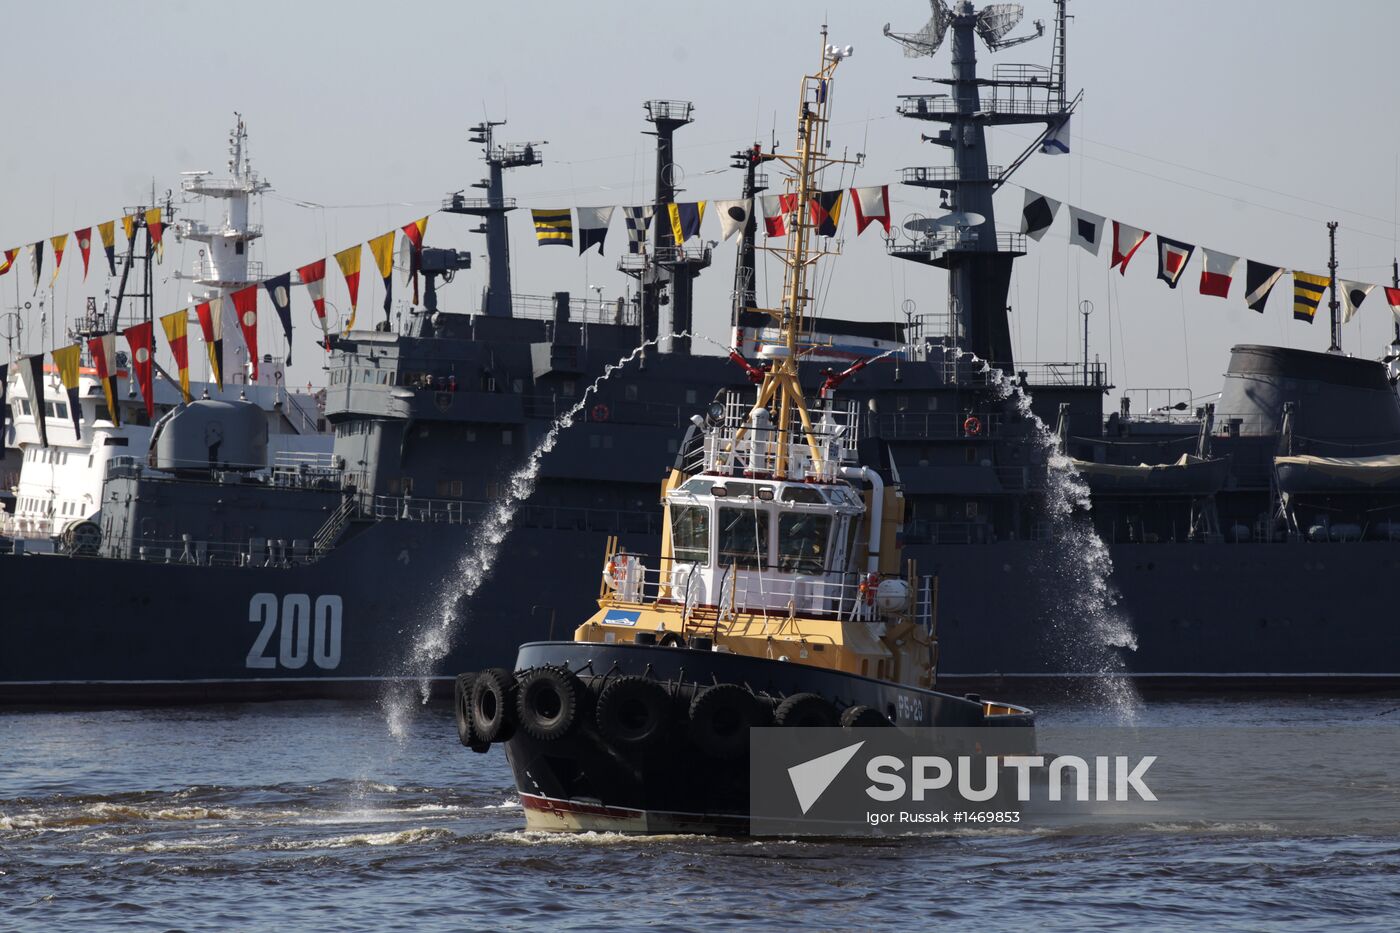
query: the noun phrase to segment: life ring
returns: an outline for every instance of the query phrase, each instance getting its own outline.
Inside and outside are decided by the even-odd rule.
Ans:
[[[720,760],[731,760],[741,756],[749,749],[749,730],[754,727],[765,725],[768,717],[768,708],[744,688],[732,683],[720,683],[704,688],[694,697],[689,710],[691,738],[704,754]]]
[[[531,671],[521,679],[515,696],[517,721],[522,731],[538,741],[553,741],[566,737],[577,726],[580,701],[586,691],[575,673],[557,667],[545,666]]]
[[[591,417],[594,422],[604,422],[608,420],[610,415],[610,411],[607,405],[600,403],[594,406],[591,411]]]
[[[599,695],[595,712],[595,718],[599,734],[616,747],[638,749],[653,745],[666,735],[671,716],[671,701],[664,687],[655,680],[635,675],[625,675],[609,681]]]
[[[980,420],[975,416],[968,416],[963,423],[963,428],[966,435],[973,436],[980,434],[982,426]]]
[[[628,564],[630,559],[629,555],[625,553],[619,553],[607,562],[604,569],[604,582],[611,589],[616,590],[622,587],[627,577]]]
[[[473,684],[471,710],[473,723],[478,737],[484,742],[506,742],[514,735],[514,696],[516,685],[513,673],[501,668],[491,668],[478,673]]]
[[[808,727],[833,727],[838,725],[839,719],[834,706],[824,698],[814,693],[807,692],[795,694],[784,699],[775,710],[774,721],[777,726]]]

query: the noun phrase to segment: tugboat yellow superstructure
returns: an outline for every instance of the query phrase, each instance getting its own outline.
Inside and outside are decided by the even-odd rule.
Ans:
[[[851,52],[827,44],[823,30],[821,68],[802,80],[796,154],[773,156],[787,165],[794,209],[786,249],[774,250],[786,263],[782,306],[768,311],[783,337],[751,362],[731,352],[756,385],[752,394],[728,391],[693,419],[661,491],[665,518],[660,554],[633,554],[612,538],[604,561],[598,611],[577,628],[573,641],[522,645],[515,671],[489,670],[457,678],[459,738],[477,751],[504,741],[531,829],[648,832],[744,832],[747,826],[748,732],[753,726],[1028,725],[1029,710],[936,692],[935,581],[900,560],[904,501],[895,478],[862,461],[859,408],[835,397],[841,381],[869,361],[827,378],[810,403],[800,381],[799,350],[807,333],[810,267],[823,253],[811,247],[820,225],[816,203],[820,171],[841,161],[826,156],[833,72]]]

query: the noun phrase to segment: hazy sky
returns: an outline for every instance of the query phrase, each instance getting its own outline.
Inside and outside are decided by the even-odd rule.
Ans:
[[[78,2],[62,4],[6,3],[0,48],[7,126],[0,149],[0,247],[16,246],[113,217],[158,189],[177,188],[182,170],[224,168],[226,135],[237,109],[248,122],[254,166],[276,186],[261,204],[266,271],[280,272],[406,223],[482,176],[479,148],[467,143],[467,126],[485,116],[510,119],[501,140],[547,140],[544,166],[510,172],[507,191],[526,206],[565,207],[639,203],[649,198],[654,157],[640,103],[650,97],[694,100],[696,121],[676,136],[687,199],[737,197],[741,173],[727,169],[730,153],[757,140],[792,143],[798,77],[814,65],[824,16],[834,41],[856,50],[838,72],[832,135],[836,147],[867,154],[856,184],[893,183],[903,166],[948,164],[947,153],[918,140],[931,126],[895,116],[896,95],[929,90],[915,75],[946,75],[949,53],[912,61],[880,34],[882,24],[917,31],[930,12],[923,0],[818,5],[787,0],[695,4],[526,2],[314,3]],[[1400,33],[1400,3],[1071,0],[1069,78],[1085,91],[1069,157],[1035,156],[1014,178],[1017,183],[1151,231],[1250,258],[1325,274],[1327,220],[1339,220],[1340,276],[1388,284],[1395,247],[1399,145],[1394,37]],[[1190,387],[1198,396],[1216,390],[1233,342],[1263,342],[1326,349],[1325,308],[1311,327],[1291,321],[1291,282],[1284,278],[1262,317],[1243,304],[1243,261],[1229,301],[1198,295],[1199,253],[1176,292],[1156,280],[1155,240],[1143,248],[1124,277],[1066,241],[1063,208],[1054,230],[1019,262],[1010,297],[1016,351],[1021,360],[1079,359],[1078,301],[1092,299],[1091,352],[1109,361],[1118,387]],[[850,222],[820,310],[832,316],[893,320],[906,297],[928,312],[945,304],[945,275],[888,257],[874,227],[857,240]],[[614,268],[625,238],[616,216],[605,259],[536,246],[527,213],[518,212],[510,231],[516,292],[619,295],[631,281]],[[434,215],[429,244],[473,250],[479,265],[443,292],[447,308],[476,308],[484,281],[483,238],[468,233],[469,219]],[[697,325],[717,339],[727,334],[734,250],[730,241],[697,283]],[[1391,334],[1392,318],[1378,290],[1343,333],[1345,351],[1376,357]],[[100,257],[85,285],[74,248],[58,280],[51,316],[62,321],[108,285]],[[161,311],[184,305],[187,288],[173,274],[190,266],[198,245],[171,243],[160,271]],[[297,380],[320,382],[309,301],[297,291]],[[0,284],[0,311],[34,299],[24,254]],[[1048,36],[994,56],[978,45],[981,64],[1050,61]],[[937,213],[937,193],[892,186],[895,216]],[[992,161],[1006,164],[1024,146],[1031,128],[992,131]],[[997,197],[1000,227],[1018,225],[1023,189],[1008,184]],[[366,254],[360,321],[376,311],[383,298]],[[1024,33],[1032,19],[1054,20],[1050,0],[1029,0]],[[343,287],[334,269],[328,297],[343,306]],[[776,291],[781,274],[773,267],[759,281]]]

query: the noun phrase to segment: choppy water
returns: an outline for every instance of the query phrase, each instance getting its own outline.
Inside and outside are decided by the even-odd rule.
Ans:
[[[0,713],[0,930],[357,930],[725,928],[740,926],[810,930],[892,928],[1084,930],[1088,929],[1393,930],[1400,926],[1400,837],[1293,837],[1272,831],[1197,835],[1054,836],[1035,833],[949,836],[863,843],[527,835],[502,752],[476,756],[457,745],[449,709],[433,705],[409,721],[404,738],[393,740],[378,709],[364,705],[302,703],[137,711]],[[1400,699],[1236,699],[1149,701],[1140,715],[1143,724],[1396,724]],[[1052,702],[1041,706],[1046,723],[1091,723],[1112,717]]]

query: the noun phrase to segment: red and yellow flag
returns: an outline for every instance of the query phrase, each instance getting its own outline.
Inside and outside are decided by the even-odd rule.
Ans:
[[[152,247],[159,261],[163,256],[162,233],[163,235],[162,208],[154,207],[145,212],[145,222],[151,238]]]
[[[115,250],[114,233],[115,221],[108,221],[99,224],[98,228],[103,247],[109,266],[109,272],[112,276],[116,276],[115,259]]]
[[[255,384],[258,378],[259,357],[257,348],[258,300],[259,285],[250,285],[231,294],[239,326],[243,334],[248,351],[251,364],[251,378]]]
[[[9,271],[13,264],[14,259],[20,251],[20,248],[4,249],[3,256],[3,261],[0,261],[0,275],[3,275]]]
[[[153,352],[153,325],[148,321],[133,326],[122,332],[132,352],[132,365],[144,401],[148,419],[154,419],[154,404],[152,374]]]
[[[51,278],[51,288],[56,281],[66,247],[68,237],[67,233],[49,238],[54,254],[54,269]]]
[[[82,259],[84,268],[83,277],[85,282],[88,275],[90,260],[91,238],[91,227],[75,231],[75,234]]]
[[[374,258],[385,288],[384,310],[387,318],[391,308],[392,292],[393,250],[396,231],[392,230],[368,241],[368,245]]]
[[[222,298],[216,297],[210,301],[198,304],[195,310],[199,321],[212,371],[219,390],[223,391],[222,368],[222,327],[221,320]]]
[[[189,382],[189,366],[187,340],[187,309],[182,309],[159,319],[165,332],[178,372],[180,386],[183,398],[187,404],[191,401]]]
[[[309,296],[313,299],[313,306],[323,333],[323,341],[326,351],[329,352],[328,331],[326,316],[324,289],[325,285],[326,263],[325,259],[319,259],[297,269],[297,274],[302,284],[307,287]]]
[[[88,344],[89,352],[104,393],[111,422],[115,426],[121,426],[120,414],[116,401],[116,335],[111,333],[89,339]]]
[[[429,217],[426,216],[401,228],[406,237],[412,245],[410,264],[413,291],[412,302],[416,305],[419,300],[418,278],[422,255],[423,242]]]
[[[358,295],[358,289],[362,252],[362,244],[358,244],[353,247],[337,252],[334,256],[344,276],[350,297],[350,313],[344,328],[344,333],[348,334],[353,327],[356,315]]]
[[[136,215],[123,215],[121,219],[125,235],[128,243],[134,243],[137,219]]]
[[[76,344],[54,349],[51,354],[57,368],[68,398],[69,408],[75,431],[75,437],[81,441],[81,429],[82,411],[79,401],[79,374],[81,346]]]

